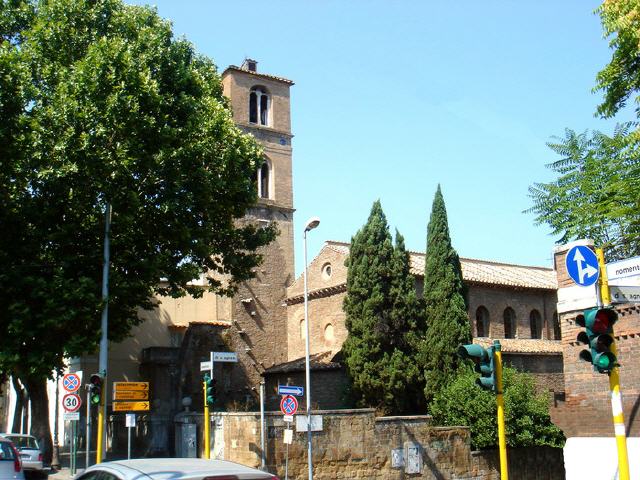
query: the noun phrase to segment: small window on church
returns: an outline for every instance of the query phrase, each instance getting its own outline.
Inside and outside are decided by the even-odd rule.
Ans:
[[[267,91],[262,87],[253,87],[250,93],[249,102],[249,122],[252,123],[264,126],[270,126],[270,97]]]
[[[515,338],[516,334],[516,320],[515,313],[513,309],[509,307],[507,307],[504,312],[503,316],[504,324],[504,338]]]
[[[536,310],[532,310],[530,314],[530,330],[532,339],[542,339],[542,321],[540,313]]]
[[[270,163],[266,158],[256,173],[255,179],[257,187],[258,193],[258,197],[266,199],[272,198],[271,193],[271,168]]]
[[[299,325],[299,331],[301,341],[306,339],[306,324],[304,319],[301,319]]]
[[[476,312],[476,329],[478,337],[490,337],[490,319],[488,310],[483,306],[479,306]]]

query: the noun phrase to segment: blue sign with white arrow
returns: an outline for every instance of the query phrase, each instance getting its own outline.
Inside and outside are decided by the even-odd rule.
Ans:
[[[597,256],[588,246],[574,246],[568,251],[566,258],[566,266],[569,276],[573,279],[575,283],[581,286],[588,286],[592,285],[598,280],[599,274],[599,268]]]
[[[291,386],[279,385],[278,388],[278,394],[282,395],[286,395],[303,396],[304,394],[304,388],[300,386]]]

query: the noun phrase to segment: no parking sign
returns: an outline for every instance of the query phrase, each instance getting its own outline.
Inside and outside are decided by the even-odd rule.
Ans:
[[[298,408],[298,402],[296,398],[291,395],[285,395],[282,399],[280,405],[281,412],[285,415],[294,415]]]

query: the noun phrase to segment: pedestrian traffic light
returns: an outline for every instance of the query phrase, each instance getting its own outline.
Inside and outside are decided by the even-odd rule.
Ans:
[[[466,345],[461,345],[458,350],[458,355],[464,359],[472,359],[475,364],[475,370],[481,374],[481,377],[476,380],[476,383],[482,388],[486,390],[496,391],[496,384],[494,358],[494,353],[495,347],[491,346],[486,349],[476,344],[470,344]]]
[[[599,308],[597,307],[586,310],[581,314],[576,317],[576,324],[586,329],[578,333],[577,337],[577,341],[589,345],[590,350],[582,350],[579,355],[580,359],[591,362],[595,371],[602,373],[610,373],[612,369],[619,365],[616,357],[611,351],[611,347],[614,341],[613,336],[613,326],[619,317],[613,308]]]
[[[95,373],[90,376],[89,387],[89,399],[91,405],[101,405],[101,400],[103,384],[103,377],[99,374]]]
[[[210,377],[209,374],[205,374],[203,382],[204,384],[204,389],[205,401],[207,406],[213,406],[215,402],[215,398],[216,392],[215,387],[217,383],[215,379]]]

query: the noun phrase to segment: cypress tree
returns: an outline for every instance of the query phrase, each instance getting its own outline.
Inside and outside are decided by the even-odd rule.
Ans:
[[[453,379],[461,361],[456,353],[458,345],[470,343],[472,337],[469,319],[467,312],[466,291],[463,281],[461,266],[458,254],[452,246],[449,232],[446,208],[439,184],[438,185],[427,230],[427,246],[424,277],[424,295],[427,332],[421,347],[420,362],[424,368],[426,385],[424,391],[428,404],[434,396],[449,380]]]
[[[347,291],[344,302],[348,335],[342,349],[346,368],[352,381],[352,392],[359,406],[377,407],[386,413],[405,413],[416,408],[411,406],[416,403],[415,396],[407,395],[407,382],[420,382],[420,375],[415,362],[406,351],[414,346],[407,337],[407,332],[418,323],[411,316],[420,314],[412,280],[409,273],[408,255],[402,237],[398,236],[398,248],[394,250],[388,225],[380,203],[376,201],[373,205],[367,224],[352,238],[350,254],[346,262],[348,268]],[[407,289],[413,292],[412,300],[404,300]],[[403,282],[398,278],[401,271],[406,275]]]

